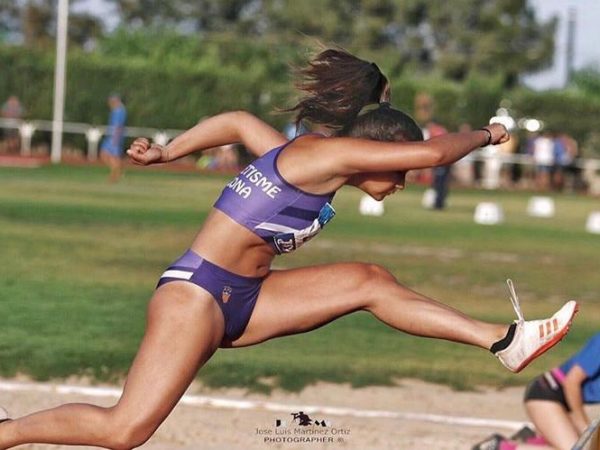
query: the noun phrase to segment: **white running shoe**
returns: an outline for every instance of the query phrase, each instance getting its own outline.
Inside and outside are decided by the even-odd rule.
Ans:
[[[511,279],[507,280],[512,304],[517,314],[516,327],[513,339],[508,347],[495,353],[503,365],[511,371],[516,373],[520,371],[536,358],[560,342],[569,330],[573,318],[579,307],[575,301],[569,301],[549,319],[525,321],[521,311],[519,302]]]

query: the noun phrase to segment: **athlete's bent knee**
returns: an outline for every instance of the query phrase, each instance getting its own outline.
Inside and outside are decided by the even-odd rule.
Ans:
[[[382,294],[386,287],[392,284],[396,285],[396,278],[385,268],[376,264],[361,264],[361,272],[358,279],[360,279],[359,288],[356,293],[360,297],[363,304],[363,308],[368,309],[374,305],[378,300],[382,298]]]
[[[115,413],[108,421],[110,424],[107,436],[107,443],[106,447],[116,450],[130,450],[142,445],[151,438],[158,426],[150,421],[120,417]]]
[[[114,434],[110,438],[110,448],[114,450],[130,450],[139,447],[149,440],[154,433],[155,429],[152,427],[134,427],[126,427],[121,430],[114,430]]]
[[[360,288],[366,285],[388,281],[395,281],[394,276],[384,267],[378,264],[360,263],[353,263],[352,268],[352,274],[347,278],[354,283],[356,288]]]
[[[389,271],[389,270],[382,266],[377,264],[369,264],[367,265],[370,277],[369,277],[372,282],[396,282],[395,278]]]

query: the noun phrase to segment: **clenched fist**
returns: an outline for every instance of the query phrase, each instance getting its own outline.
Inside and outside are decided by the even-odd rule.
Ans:
[[[155,143],[151,143],[147,138],[138,138],[133,141],[130,147],[126,152],[134,164],[141,165],[148,165],[158,163],[168,162],[168,153],[164,146]]]

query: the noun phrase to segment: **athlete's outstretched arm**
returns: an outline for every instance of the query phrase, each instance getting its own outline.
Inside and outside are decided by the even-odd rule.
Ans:
[[[286,142],[285,137],[272,127],[250,113],[243,111],[234,111],[220,114],[201,121],[197,125],[178,136],[166,146],[152,144],[145,138],[139,138],[135,140],[127,152],[134,163],[144,165],[168,162],[198,151],[233,143],[242,143],[249,151],[257,156],[261,156],[265,152]]]
[[[339,138],[319,139],[313,150],[321,154],[321,160],[328,168],[332,176],[348,176],[362,172],[406,171],[446,165],[457,161],[472,151],[487,144],[498,144],[508,141],[509,135],[505,127],[499,124],[491,124],[481,130],[463,133],[450,133],[421,142],[383,142],[351,138]]]

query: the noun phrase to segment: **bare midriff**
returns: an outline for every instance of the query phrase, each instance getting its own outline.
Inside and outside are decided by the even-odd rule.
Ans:
[[[207,260],[219,266],[224,269],[239,275],[250,277],[263,277],[269,273],[272,260],[274,259],[275,253],[271,246],[258,236],[217,209],[213,209],[204,223],[193,243],[191,249]]]

